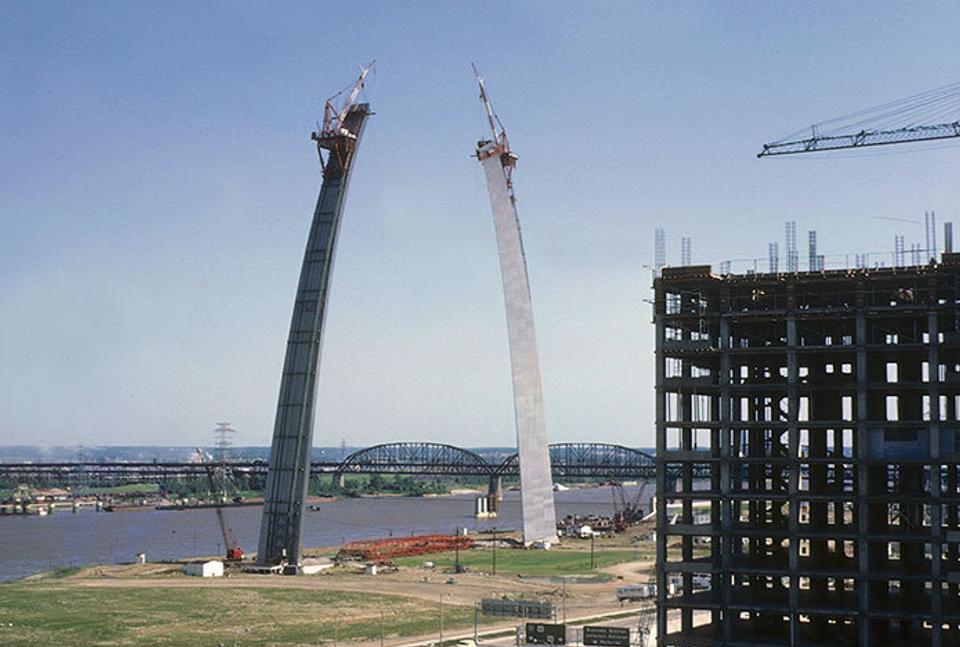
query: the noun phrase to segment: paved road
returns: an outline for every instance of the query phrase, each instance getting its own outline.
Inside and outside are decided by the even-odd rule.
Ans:
[[[638,626],[641,609],[626,607],[624,609],[603,614],[578,617],[567,617],[567,645],[581,645],[581,626],[585,624],[616,627],[631,628],[631,645],[641,647],[652,647],[655,639],[655,616],[649,611],[646,616],[650,618],[649,631],[645,642],[639,641]],[[480,644],[485,647],[515,647],[517,643],[516,634],[503,635],[504,629],[480,631],[478,635]],[[453,641],[473,641],[475,633],[458,631],[444,636],[444,643],[448,644]],[[437,639],[398,644],[393,647],[425,647],[436,645]],[[630,616],[624,617],[608,618],[632,612]]]

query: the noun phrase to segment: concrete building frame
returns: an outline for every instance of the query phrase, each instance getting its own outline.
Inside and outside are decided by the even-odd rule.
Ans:
[[[708,266],[665,268],[655,281],[656,378],[658,646],[819,646],[836,645],[936,647],[960,645],[960,255],[945,253],[941,262],[912,267],[715,276]]]

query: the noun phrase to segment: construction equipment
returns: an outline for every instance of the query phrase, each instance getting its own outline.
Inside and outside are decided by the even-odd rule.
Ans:
[[[960,82],[886,104],[826,121],[810,127],[810,136],[798,139],[799,133],[795,133],[775,142],[766,144],[757,156],[761,157],[809,152],[857,148],[882,145],[947,139],[960,137],[960,120],[944,122],[943,117],[949,115],[956,116],[960,108]]]
[[[641,484],[635,496],[632,500],[628,500],[625,489],[620,481],[610,481],[612,491],[614,508],[613,522],[615,530],[619,532],[626,530],[629,525],[643,517],[641,506],[642,497],[648,484],[646,481]]]
[[[225,521],[222,509],[222,504],[225,497],[221,495],[215,483],[213,466],[205,460],[205,456],[200,448],[196,448],[197,453],[201,462],[206,470],[211,494],[216,497],[214,508],[222,535],[226,552],[226,561],[243,561],[244,553],[236,540],[231,540]]]
[[[353,151],[358,137],[346,124],[347,115],[364,85],[365,78],[375,63],[375,59],[367,66],[361,68],[360,76],[350,91],[342,106],[338,108],[334,103],[337,98],[344,94],[345,90],[338,93],[325,102],[323,128],[318,127],[318,132],[311,133],[311,139],[317,142],[319,156],[322,170],[326,171],[326,162],[322,151],[327,150],[331,154],[337,154],[339,164],[342,168],[346,150]]]
[[[491,150],[490,155],[499,153],[511,198],[513,198],[512,175],[519,157],[511,151],[505,130],[497,115],[493,110],[485,90],[484,82],[475,65],[470,63],[475,74],[479,87],[481,100],[484,106],[489,126],[496,146]]]

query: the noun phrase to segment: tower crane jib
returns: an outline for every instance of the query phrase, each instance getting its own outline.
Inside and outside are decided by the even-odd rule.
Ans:
[[[844,116],[811,126],[808,137],[789,136],[775,142],[765,144],[757,156],[761,158],[779,155],[857,148],[884,145],[960,138],[960,118],[945,122],[944,117],[948,115],[954,117],[960,109],[960,82]]]

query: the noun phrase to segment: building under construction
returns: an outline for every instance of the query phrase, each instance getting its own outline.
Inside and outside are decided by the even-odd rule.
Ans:
[[[960,254],[944,254],[941,263],[912,267],[716,276],[705,266],[665,268],[655,282],[658,500],[657,509],[658,645],[942,646],[960,644],[960,447],[957,434],[960,405]]]

